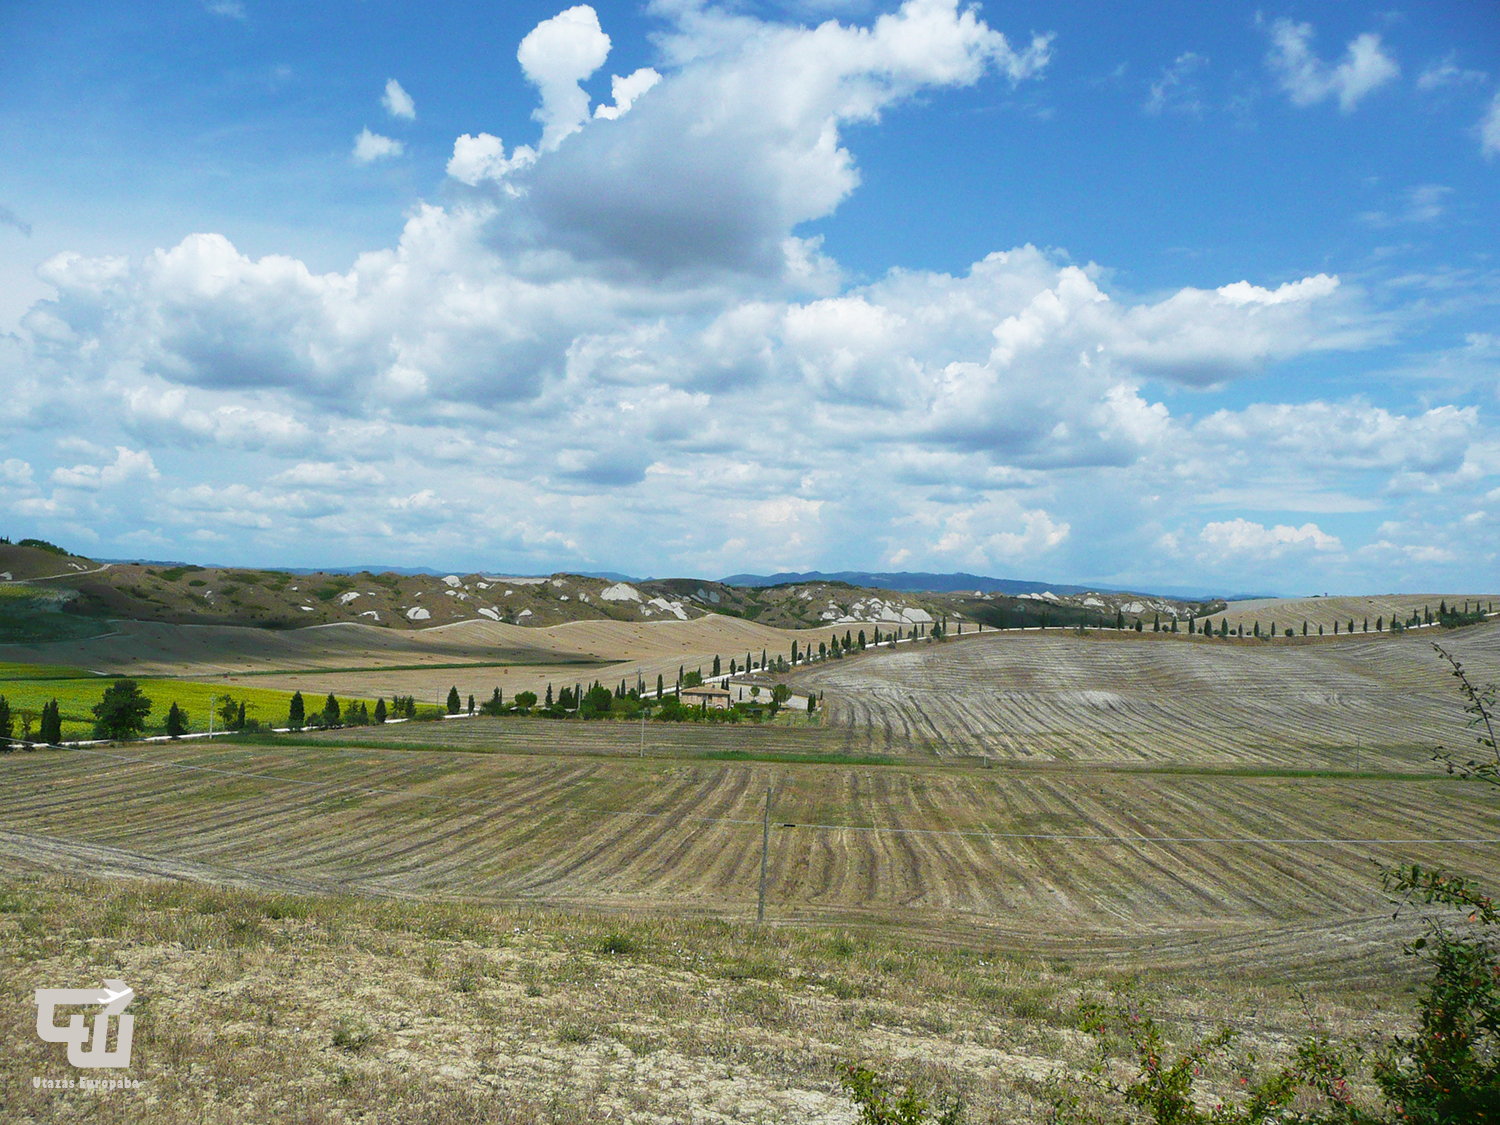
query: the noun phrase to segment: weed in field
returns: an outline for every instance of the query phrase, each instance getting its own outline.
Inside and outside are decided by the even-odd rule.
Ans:
[[[634,940],[627,935],[620,933],[610,933],[603,938],[599,944],[599,951],[606,955],[630,955],[637,952],[638,948]]]
[[[374,1041],[375,1032],[361,1020],[346,1016],[340,1018],[333,1031],[331,1042],[334,1047],[353,1053],[358,1053]]]
[[[580,1045],[588,1043],[595,1037],[595,1030],[586,1024],[575,1022],[565,1022],[557,1028],[557,1040],[562,1043]]]

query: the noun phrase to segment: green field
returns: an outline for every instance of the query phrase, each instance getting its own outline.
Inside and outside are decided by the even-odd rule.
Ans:
[[[55,699],[60,703],[64,740],[90,738],[93,726],[91,710],[115,678],[72,668],[0,663],[0,696],[8,701],[15,724],[15,737],[21,737],[23,717],[31,716],[34,731],[43,705]],[[293,693],[281,690],[237,687],[227,689],[213,683],[161,678],[133,677],[153,705],[148,721],[148,733],[163,726],[173,701],[187,712],[191,731],[207,731],[211,705],[221,707],[226,694],[246,703],[246,717],[267,724],[284,725]],[[305,695],[308,712],[320,709],[325,696]],[[339,697],[341,708],[353,700]],[[222,719],[214,718],[216,729],[222,729]],[[364,701],[373,707],[373,698]]]

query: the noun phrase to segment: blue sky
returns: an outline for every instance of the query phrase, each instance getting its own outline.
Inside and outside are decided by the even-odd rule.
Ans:
[[[703,575],[783,569],[956,569],[1066,581],[1306,592],[1494,586],[1500,537],[1500,17],[1483,2],[1390,9],[1339,3],[1278,6],[892,3],[306,4],[185,0],[149,6],[59,3],[0,11],[0,152],[0,264],[0,532],[56,538],[91,554],[297,565],[382,563],[523,572],[571,569]]]

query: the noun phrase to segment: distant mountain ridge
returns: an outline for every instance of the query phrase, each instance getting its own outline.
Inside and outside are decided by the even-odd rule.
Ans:
[[[1070,585],[988,577],[961,572],[942,574],[923,572],[784,572],[767,576],[748,574],[737,574],[720,579],[725,586],[764,587],[797,583],[842,582],[857,586],[908,592],[943,592],[977,591],[1015,595],[1050,591],[1057,594],[1074,594],[1092,592],[1126,592],[1110,591],[1108,587]]]

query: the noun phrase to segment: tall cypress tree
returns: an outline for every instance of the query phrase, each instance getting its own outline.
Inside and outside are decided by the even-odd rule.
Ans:
[[[305,703],[300,690],[294,693],[289,706],[289,726],[294,729],[299,729],[305,724]]]
[[[40,736],[42,743],[54,747],[62,742],[60,708],[58,701],[54,698],[50,703],[44,704],[41,717]]]

